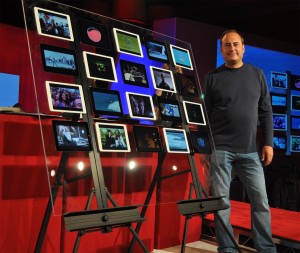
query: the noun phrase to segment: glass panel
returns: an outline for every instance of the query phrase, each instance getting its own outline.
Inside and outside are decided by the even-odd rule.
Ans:
[[[34,98],[37,102],[37,114],[39,119],[52,204],[51,210],[56,216],[89,209],[94,210],[117,206],[131,206],[140,205],[140,210],[155,209],[158,215],[165,207],[178,209],[177,202],[188,198],[203,197],[200,180],[203,181],[203,167],[200,162],[211,150],[211,140],[209,134],[204,104],[201,98],[202,93],[190,44],[159,33],[106,17],[51,1],[22,0],[35,90]]]

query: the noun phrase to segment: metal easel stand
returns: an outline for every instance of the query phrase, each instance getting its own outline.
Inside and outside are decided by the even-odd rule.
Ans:
[[[110,200],[114,207],[111,208],[105,207],[95,210],[89,210],[92,198],[96,193],[95,187],[92,189],[86,204],[85,211],[73,212],[64,214],[66,229],[70,231],[78,231],[77,237],[73,248],[73,252],[77,252],[80,242],[81,237],[88,232],[100,231],[104,233],[111,232],[114,227],[123,227],[127,226],[130,231],[133,235],[133,238],[138,241],[144,252],[148,253],[149,251],[143,243],[134,229],[132,228],[131,223],[136,222],[140,223],[144,221],[139,212],[139,205],[118,207],[117,203],[113,199],[105,186],[104,188],[106,194],[105,198]],[[45,212],[35,248],[34,253],[40,253],[41,251],[45,235],[50,219],[53,208],[57,195],[60,186],[63,186],[62,177],[64,173],[64,169],[66,166],[68,158],[68,152],[63,152],[52,189],[51,190],[51,195],[48,200],[47,207]],[[77,177],[66,181],[71,182],[77,181],[83,177]],[[91,174],[83,176],[91,176]]]
[[[221,224],[234,245],[239,253],[243,253],[242,252],[238,244],[227,228],[224,222],[221,217],[218,213],[219,210],[223,210],[229,208],[229,206],[225,205],[222,195],[221,197],[209,197],[205,190],[202,187],[202,191],[206,198],[198,199],[192,199],[192,191],[194,187],[194,183],[190,183],[189,198],[188,200],[180,201],[178,202],[178,206],[180,214],[185,216],[185,222],[183,234],[182,238],[181,253],[185,253],[186,237],[188,226],[188,222],[192,217],[197,216],[201,218],[205,217],[209,213],[214,213],[216,217]]]
[[[131,225],[131,222],[128,222],[128,216],[125,223],[121,222],[120,224],[114,224],[113,225],[114,221],[110,222],[109,223],[110,219],[114,220],[117,216],[113,214],[112,210],[115,210],[111,208],[109,209],[111,210],[107,209],[108,212],[101,212],[102,218],[102,223],[107,223],[107,224],[100,226],[97,223],[97,227],[89,230],[81,229],[78,232],[74,246],[73,251],[73,253],[76,253],[78,250],[81,238],[84,235],[88,232],[93,232],[97,230],[99,230],[103,233],[107,233],[112,231],[113,226],[127,226],[130,231],[133,235],[133,236],[138,242],[142,248],[144,252],[149,252],[148,250]],[[109,192],[106,187],[106,193],[108,198],[119,213],[121,209],[125,208],[119,207]],[[95,189],[92,189],[88,198],[88,199],[85,210],[90,210],[90,206],[93,196],[95,193]],[[141,222],[145,220],[145,219],[140,218],[140,215],[136,216],[138,214],[137,213],[134,209],[137,209],[137,205],[136,208],[133,208],[134,212],[135,213],[129,212],[127,210],[127,215],[131,213],[131,215],[135,216],[135,221]],[[95,216],[95,212],[91,215]],[[128,210],[130,210],[128,206]],[[132,208],[132,206],[129,207]]]

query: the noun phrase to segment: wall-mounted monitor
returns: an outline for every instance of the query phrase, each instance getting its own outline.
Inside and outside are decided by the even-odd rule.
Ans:
[[[196,153],[206,154],[210,154],[212,152],[208,134],[207,132],[194,131],[190,131],[190,135],[193,147],[193,151]]]
[[[107,50],[111,50],[111,44],[109,35],[108,30],[106,26],[99,23],[98,23],[83,19],[79,19],[79,26],[81,41],[85,44],[91,45],[99,48]]]
[[[115,124],[109,123],[111,124],[97,122],[95,124],[97,139],[99,150],[105,152],[130,152],[130,145],[128,137],[127,128],[125,124]]]
[[[199,95],[199,93],[197,83],[194,76],[187,75],[185,74],[178,73],[176,74],[177,78],[177,82],[179,91],[182,96],[189,96],[198,97]]]
[[[56,148],[59,151],[88,151],[92,150],[89,131],[88,126],[86,122],[65,121],[59,120],[53,120],[52,123]]]
[[[74,41],[73,33],[70,18],[70,16],[65,14],[37,7],[34,7],[34,11],[36,24],[38,33],[40,35],[47,36],[59,39],[70,41]]]
[[[176,88],[172,71],[161,68],[153,67],[155,66],[150,66],[151,75],[153,84],[155,89],[161,90],[169,92],[176,92]]]
[[[150,59],[159,61],[167,63],[169,63],[169,59],[166,46],[165,43],[155,40],[149,39],[145,39],[145,43],[148,57]]]
[[[273,120],[274,130],[282,131],[286,131],[287,129],[287,115],[285,114],[277,114],[273,113]]]
[[[65,113],[86,113],[85,101],[84,100],[83,91],[81,85],[75,84],[63,83],[50,81],[46,81],[46,89],[49,107],[50,111]]]
[[[108,56],[99,54],[92,53],[84,51],[83,54],[84,62],[86,73],[88,78],[104,81],[109,82],[118,82],[117,78],[114,61],[113,57]]]
[[[156,120],[156,116],[154,112],[154,107],[152,98],[150,95],[133,93],[131,92],[126,92],[126,97],[129,111],[130,117],[135,118],[151,120]]]
[[[290,118],[290,125],[291,123],[290,127],[291,125],[290,129],[293,131],[300,131],[300,116],[295,116],[291,115]]]
[[[279,150],[286,151],[287,149],[287,137],[286,135],[282,135],[274,134],[273,140],[273,144],[274,150]]]
[[[119,116],[123,116],[123,112],[121,100],[120,96],[119,91],[114,90],[110,90],[93,87],[90,87],[90,92],[92,105],[94,114],[97,115]]]
[[[287,108],[287,96],[284,94],[278,94],[272,93],[270,94],[271,100],[271,104],[273,109],[276,110],[286,110]]]
[[[145,65],[137,63],[124,60],[120,60],[120,64],[124,83],[130,84],[143,87],[149,87],[147,76],[146,72]]]
[[[140,57],[143,57],[143,52],[141,46],[140,38],[138,34],[133,33],[123,30],[115,28],[113,28],[113,32],[115,40],[116,48],[118,52],[132,55]]]
[[[288,83],[288,78],[287,73],[281,72],[271,71],[271,87],[281,89],[287,89]]]
[[[190,153],[190,149],[187,140],[186,131],[182,129],[168,128],[163,128],[164,137],[166,145],[167,151],[170,153]]]
[[[189,50],[173,45],[170,45],[171,52],[174,65],[179,67],[191,70],[193,70],[193,67],[190,55]]]
[[[178,100],[170,99],[161,97],[157,97],[158,106],[160,114],[160,117],[162,120],[176,122],[182,122],[182,118],[181,116],[179,104]]]
[[[78,70],[77,59],[75,51],[70,49],[62,48],[54,46],[43,44],[40,45],[43,66],[45,71],[50,72],[69,75],[77,76],[78,74]]]
[[[290,151],[293,152],[300,152],[300,136],[295,135],[291,135],[290,138]]]
[[[291,90],[300,90],[300,76],[298,75],[290,75],[290,84]]]
[[[156,127],[144,126],[140,126],[134,125],[133,127],[133,131],[136,145],[137,151],[142,152],[161,152],[162,150],[162,146],[158,128]]]
[[[291,110],[300,111],[300,95],[293,95],[292,93],[291,98]]]
[[[203,125],[203,126],[206,125],[206,121],[204,115],[202,104],[193,102],[185,101],[183,101],[183,105],[186,118],[188,123],[190,124]]]

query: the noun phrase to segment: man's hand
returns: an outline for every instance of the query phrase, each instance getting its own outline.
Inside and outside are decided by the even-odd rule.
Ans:
[[[273,148],[270,146],[263,146],[261,155],[261,159],[265,166],[267,166],[272,162],[273,156]]]

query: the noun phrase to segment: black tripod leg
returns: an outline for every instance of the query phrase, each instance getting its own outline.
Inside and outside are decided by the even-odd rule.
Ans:
[[[78,250],[80,242],[81,236],[85,233],[83,232],[85,231],[82,230],[78,231],[78,232],[75,243],[73,249],[73,253],[76,253]]]
[[[51,196],[49,197],[45,213],[43,219],[40,231],[38,237],[34,252],[37,253],[41,252],[41,250],[43,242],[46,232],[50,218],[57,195],[59,187],[60,187],[62,177],[64,172],[64,168],[66,167],[66,163],[68,158],[68,153],[63,151],[60,162],[56,173],[54,186],[51,189]]]
[[[128,227],[130,231],[133,235],[134,237],[132,238],[135,238],[138,242],[142,248],[144,252],[149,253],[148,249],[146,247],[142,241],[139,237],[135,230],[134,230],[132,226],[128,226]],[[108,198],[115,207],[119,206],[117,204],[107,189],[106,187],[106,193]],[[130,250],[129,252],[131,252]]]
[[[185,222],[183,234],[181,249],[181,253],[184,253],[185,252],[186,236],[188,228],[188,221],[190,217],[188,216],[185,217]],[[189,199],[193,198],[192,197],[192,191],[194,184],[192,183],[190,183],[189,195]]]
[[[149,251],[146,247],[142,241],[139,237],[135,230],[134,230],[132,226],[130,226],[128,227],[130,231],[133,235],[134,237],[140,245],[145,253],[149,253]]]
[[[84,234],[84,230],[79,230],[77,234],[77,235],[73,249],[73,253],[76,253],[78,251],[79,245],[81,238]],[[89,196],[88,199],[85,209],[85,210],[89,210],[90,208],[91,203],[93,195],[94,195],[95,191],[94,187],[91,191]]]
[[[141,215],[142,218],[144,218],[151,198],[156,185],[157,185],[157,182],[160,178],[161,177],[162,165],[164,161],[166,154],[165,152],[161,152],[158,156],[158,165],[157,165],[155,173],[150,186],[149,190],[147,194],[146,199],[142,208]],[[134,238],[133,238],[130,244],[128,252],[132,252],[135,242]],[[139,222],[136,227],[135,231],[137,232],[135,233],[139,233],[142,224],[143,223]]]
[[[184,253],[185,252],[186,238],[187,231],[188,227],[188,221],[190,217],[188,215],[186,216],[185,217],[185,224],[183,234],[181,249],[181,253]]]

